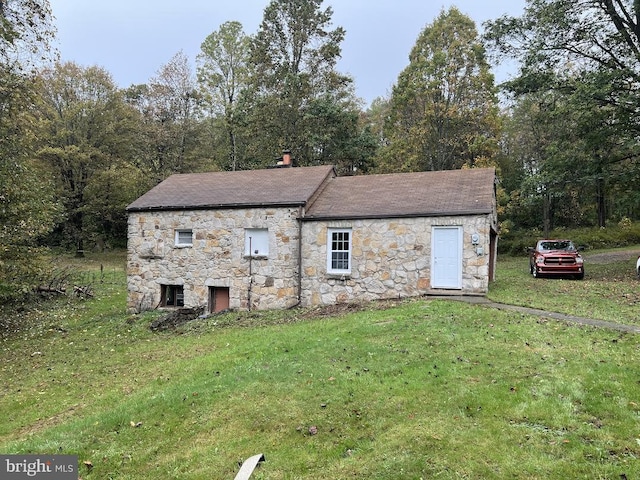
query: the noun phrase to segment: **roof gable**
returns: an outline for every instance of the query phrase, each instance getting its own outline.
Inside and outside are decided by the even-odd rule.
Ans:
[[[335,174],[334,166],[317,166],[313,167],[283,168],[226,172],[214,172],[172,175],[133,202],[127,207],[127,211],[231,208],[263,206],[286,206],[305,205],[324,182]]]
[[[413,216],[436,216],[492,213],[495,205],[495,195],[494,190],[495,172],[493,168],[471,169],[357,176],[332,178],[316,201],[309,207],[305,215],[305,219],[378,218]]]

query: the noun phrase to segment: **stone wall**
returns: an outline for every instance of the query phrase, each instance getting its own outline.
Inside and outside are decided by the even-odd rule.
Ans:
[[[247,309],[251,297],[251,309],[286,308],[298,302],[298,248],[299,226],[297,208],[274,208],[270,209],[240,209],[145,212],[133,212],[129,214],[128,233],[128,311],[137,312],[157,308],[161,300],[161,285],[183,285],[185,307],[209,306],[209,287],[229,287],[229,307],[233,309]],[[269,255],[251,258],[245,255],[245,228],[268,228]],[[193,243],[190,247],[175,246],[175,230],[192,229]]]
[[[495,215],[460,217],[410,218],[326,222],[306,221],[301,225],[303,242],[299,241],[300,227],[297,208],[194,210],[187,211],[133,212],[129,215],[128,262],[128,311],[137,312],[157,308],[161,301],[161,285],[178,285],[183,287],[185,307],[205,306],[205,312],[209,309],[209,287],[225,287],[229,289],[229,309],[253,309],[278,309],[291,307],[299,302],[304,306],[377,299],[410,297],[439,292],[431,288],[431,239],[433,226],[463,226],[463,266],[461,294],[484,294],[488,291],[489,273],[491,227],[495,228]],[[329,227],[352,228],[352,267],[350,275],[327,275],[327,231]],[[245,232],[246,228],[268,228],[269,255],[252,258],[245,255]],[[194,243],[188,247],[175,246],[175,230],[192,229]],[[302,281],[299,300],[299,273],[298,266],[300,255],[302,259]],[[479,233],[480,243],[472,246],[470,236]]]
[[[436,293],[451,293],[451,291],[439,292],[431,288],[431,253],[432,227],[437,226],[459,226],[463,227],[462,289],[454,292],[462,294],[483,294],[488,291],[489,273],[491,228],[496,226],[494,216],[484,216],[386,219],[322,222],[304,222],[302,256],[303,260],[302,305],[330,304],[351,301],[411,297]],[[327,273],[327,228],[352,228],[351,275],[332,275]],[[471,237],[475,232],[480,236],[480,243],[472,246]]]

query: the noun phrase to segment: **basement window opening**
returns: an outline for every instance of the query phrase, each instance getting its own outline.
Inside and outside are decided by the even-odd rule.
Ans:
[[[179,285],[161,285],[161,306],[166,307],[184,307],[184,290],[183,286]]]

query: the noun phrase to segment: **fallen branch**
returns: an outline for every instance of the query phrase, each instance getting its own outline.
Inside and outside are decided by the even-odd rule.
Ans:
[[[87,286],[74,286],[74,294],[78,296],[94,297],[91,286],[89,285],[85,285]]]
[[[37,293],[50,293],[54,294],[63,295],[66,293],[66,289],[63,287],[57,287],[47,286],[41,285],[36,288]]]

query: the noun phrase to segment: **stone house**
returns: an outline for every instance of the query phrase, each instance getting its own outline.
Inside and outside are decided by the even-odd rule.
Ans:
[[[172,175],[128,206],[128,311],[137,312],[161,307],[204,306],[209,313],[230,309],[276,309],[354,301],[410,297],[433,294],[484,295],[494,275],[497,250],[497,223],[494,169],[481,169],[337,177],[333,166],[292,167],[285,156],[285,168]]]

